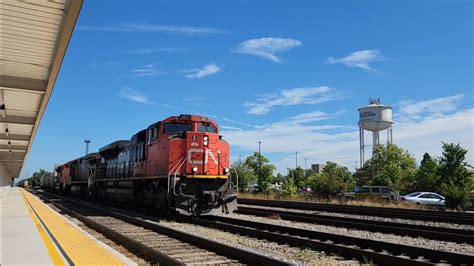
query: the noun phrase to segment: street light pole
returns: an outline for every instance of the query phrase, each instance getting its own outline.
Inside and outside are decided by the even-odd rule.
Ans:
[[[304,158],[304,177],[306,178],[307,163],[307,158]]]
[[[91,140],[90,139],[86,139],[83,141],[87,144],[86,145],[85,155],[88,155],[89,151],[89,145],[91,142]]]
[[[296,162],[295,166],[296,164],[295,169],[298,167],[298,151],[296,151]]]
[[[257,141],[258,145],[259,145],[258,154],[258,177],[261,178],[261,143],[262,143],[261,141]]]

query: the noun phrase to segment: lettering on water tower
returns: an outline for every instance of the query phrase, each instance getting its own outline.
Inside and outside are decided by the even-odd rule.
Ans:
[[[377,115],[377,113],[372,111],[364,111],[366,112],[361,112],[359,113],[360,119],[373,118],[375,118]]]

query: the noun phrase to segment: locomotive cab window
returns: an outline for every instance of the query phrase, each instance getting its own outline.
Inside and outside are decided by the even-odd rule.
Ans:
[[[201,124],[201,125],[198,126],[198,131],[200,132],[204,132],[217,133],[217,128],[213,127],[213,126]]]
[[[172,123],[168,123],[170,124],[165,124],[163,127],[163,133],[166,134],[175,134],[188,131],[192,131],[193,129],[193,128],[192,124],[186,124]]]
[[[150,142],[158,138],[159,136],[159,126],[157,126],[151,129],[149,129],[149,135],[148,133],[149,137],[148,142]]]

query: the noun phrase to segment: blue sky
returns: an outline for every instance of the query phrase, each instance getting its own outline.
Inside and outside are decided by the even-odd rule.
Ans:
[[[263,153],[284,173],[295,164],[295,151],[299,152],[299,163],[302,167],[305,157],[308,165],[332,160],[353,169],[358,159],[357,108],[366,105],[369,97],[380,97],[383,103],[394,106],[394,142],[414,155],[419,161],[426,150],[437,157],[441,154],[441,141],[458,142],[469,149],[469,163],[474,164],[472,153],[474,145],[473,66],[473,5],[471,1],[340,1],[201,1],[110,1],[85,1],[50,101],[21,177],[28,175],[40,168],[52,170],[53,166],[84,154],[83,138],[92,138],[91,150],[95,150],[117,139],[128,139],[133,133],[168,116],[183,113],[207,114],[221,125],[223,137],[231,143],[232,160],[253,153],[258,147],[256,141],[261,140]]]

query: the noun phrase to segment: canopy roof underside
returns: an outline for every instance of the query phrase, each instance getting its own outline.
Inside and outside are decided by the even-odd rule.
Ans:
[[[0,162],[11,176],[18,177],[29,152],[42,116],[52,91],[55,82],[82,4],[82,0],[1,0],[0,5],[0,142]]]

